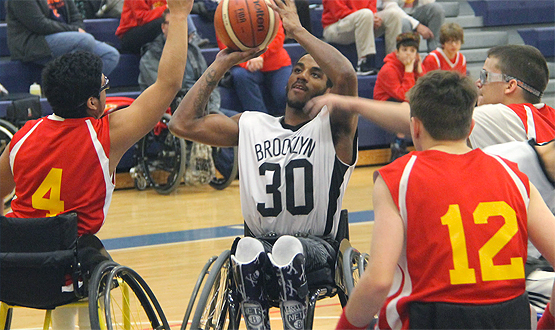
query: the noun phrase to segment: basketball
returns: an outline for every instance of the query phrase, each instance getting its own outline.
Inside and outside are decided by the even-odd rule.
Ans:
[[[232,50],[239,50],[244,51],[258,47],[262,49],[268,45],[276,36],[280,20],[278,15],[267,4],[265,0],[221,0],[216,10],[214,18],[215,31],[219,40]]]

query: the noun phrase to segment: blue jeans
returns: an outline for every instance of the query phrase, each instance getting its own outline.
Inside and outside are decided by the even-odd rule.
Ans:
[[[39,64],[45,64],[52,59],[67,53],[78,51],[87,51],[95,54],[99,56],[103,63],[103,70],[104,74],[109,75],[117,65],[119,60],[120,55],[117,49],[103,42],[97,41],[91,34],[71,31],[72,32],[62,32],[46,35],[45,38],[52,53],[52,57],[39,62]]]
[[[251,110],[264,112],[273,115],[278,116],[283,115],[286,103],[286,87],[288,79],[291,73],[291,64],[274,71],[264,72],[259,71],[251,72],[237,65],[230,70],[233,80],[234,88],[242,106],[242,111],[249,111]]]

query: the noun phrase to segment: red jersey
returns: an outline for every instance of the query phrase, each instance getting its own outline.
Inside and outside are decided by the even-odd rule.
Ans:
[[[99,230],[105,219],[111,200],[114,187],[113,177],[109,171],[109,163],[110,141],[108,115],[98,120],[92,118],[64,119],[54,115],[28,122],[14,136],[10,144],[9,161],[16,185],[15,197],[12,203],[12,212],[6,216],[28,218],[52,216],[60,213],[73,211],[77,212],[79,218],[78,227],[79,234],[94,234]]]
[[[530,139],[534,138],[537,143],[542,143],[547,142],[555,138],[555,109],[545,104],[540,108],[536,108],[533,104],[512,104],[506,106],[514,111],[521,120],[524,126],[527,135]]]
[[[442,49],[438,48],[428,54],[422,63],[424,74],[431,71],[436,70],[457,71],[466,77],[466,58],[462,53],[458,52],[453,60],[449,59]]]
[[[379,170],[399,210],[405,226],[405,246],[400,258],[394,280],[386,301],[379,314],[379,329],[409,329],[408,309],[411,302],[437,302],[472,305],[498,304],[515,298],[525,293],[525,279],[524,266],[527,255],[527,212],[530,190],[529,181],[525,174],[519,171],[516,164],[495,156],[488,156],[478,148],[465,154],[455,155],[433,150],[411,153]]]
[[[361,9],[370,9],[373,13],[377,13],[376,5],[377,7],[377,0],[322,0],[323,8],[322,19],[321,19],[323,28],[325,28],[329,25],[335,23],[341,19]]]
[[[143,25],[161,17],[164,11],[167,7],[166,0],[125,0],[123,7],[119,25],[115,33],[119,37],[120,37],[132,28]]]

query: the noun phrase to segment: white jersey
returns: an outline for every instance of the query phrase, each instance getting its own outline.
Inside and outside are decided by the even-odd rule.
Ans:
[[[532,183],[538,190],[552,213],[555,213],[555,186],[548,178],[542,163],[540,161],[539,156],[533,146],[536,143],[532,140],[529,141],[515,142],[511,142],[490,146],[483,149],[485,153],[497,155],[514,162],[518,164],[519,170],[526,174]],[[537,258],[541,255],[529,241],[528,248],[528,255]]]
[[[357,142],[353,147],[353,165],[347,165],[337,158],[331,132],[329,112],[325,106],[314,119],[299,127],[288,127],[282,123],[282,117],[277,118],[261,112],[244,112],[239,119],[239,175],[242,212],[246,223],[254,235],[258,236],[271,232],[281,235],[285,234],[306,233],[320,236],[329,235],[336,236],[343,196],[356,162],[357,150]]]

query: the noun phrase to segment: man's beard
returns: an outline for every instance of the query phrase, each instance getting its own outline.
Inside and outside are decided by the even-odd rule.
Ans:
[[[304,111],[303,110],[303,109],[308,101],[294,101],[288,98],[287,99],[287,105],[291,108],[300,112]],[[315,97],[320,96],[325,94],[326,90],[327,89],[322,89],[314,94],[309,100]],[[287,89],[287,95],[288,93],[289,89],[288,91]]]

